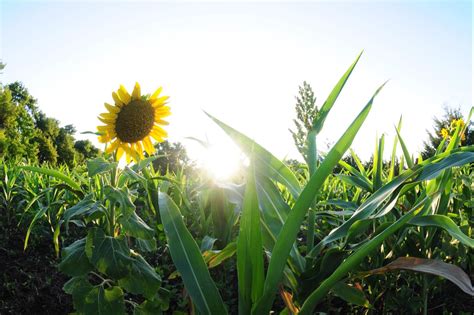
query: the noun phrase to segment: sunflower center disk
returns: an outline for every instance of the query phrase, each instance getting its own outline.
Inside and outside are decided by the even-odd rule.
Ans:
[[[147,136],[148,136],[154,124],[154,110],[148,101],[135,100],[124,106],[118,114],[115,125],[115,129],[117,136],[122,142],[133,143],[143,140]]]

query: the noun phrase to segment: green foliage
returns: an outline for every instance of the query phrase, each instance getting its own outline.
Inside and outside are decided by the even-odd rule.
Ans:
[[[442,129],[446,130],[451,134],[453,133],[453,129],[452,122],[455,120],[463,119],[464,117],[459,108],[455,108],[445,107],[443,116],[441,118],[437,117],[433,118],[433,131],[427,131],[428,141],[424,141],[424,148],[422,154],[423,159],[427,159],[435,154],[437,149],[440,145],[443,139],[442,133]],[[468,120],[466,130],[464,136],[464,140],[462,140],[462,145],[474,145],[474,129],[472,126],[472,122]]]
[[[60,164],[66,164],[71,167],[77,162],[81,162],[88,158],[96,157],[99,152],[89,141],[79,141],[75,142],[74,136],[75,130],[72,125],[67,125],[61,128],[58,120],[48,117],[42,112],[38,108],[36,99],[32,97],[22,83],[18,82],[14,82],[3,87],[0,86],[0,156],[7,160],[25,159],[33,162],[37,161],[41,163]]]

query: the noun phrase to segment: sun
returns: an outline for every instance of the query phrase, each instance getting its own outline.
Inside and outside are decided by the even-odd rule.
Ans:
[[[241,168],[243,164],[242,160],[238,153],[226,149],[222,147],[216,146],[209,146],[206,150],[203,155],[200,159],[203,167],[207,173],[217,180],[224,180],[229,179],[233,176],[236,175]]]
[[[170,109],[166,104],[168,96],[160,96],[162,88],[158,88],[151,96],[142,96],[140,85],[136,83],[131,96],[122,84],[117,91],[112,93],[112,97],[114,101],[114,105],[104,103],[108,112],[100,114],[98,118],[101,122],[105,124],[97,127],[100,134],[99,139],[100,142],[109,144],[106,150],[107,153],[115,152],[116,158],[119,161],[124,152],[128,162],[132,159],[136,161],[144,156],[143,152],[146,151],[150,156],[155,150],[151,139],[161,142],[167,137],[167,132],[161,127],[169,124],[164,118],[170,115]]]

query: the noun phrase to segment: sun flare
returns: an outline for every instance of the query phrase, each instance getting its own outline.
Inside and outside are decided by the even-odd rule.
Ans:
[[[228,179],[237,174],[241,168],[242,164],[242,160],[238,153],[232,151],[222,147],[214,146],[210,146],[204,153],[202,159],[202,165],[209,175],[218,180],[223,180]]]

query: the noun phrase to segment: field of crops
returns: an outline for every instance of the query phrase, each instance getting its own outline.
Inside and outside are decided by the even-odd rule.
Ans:
[[[0,256],[3,276],[0,297],[0,313],[148,314],[317,314],[321,313],[382,314],[470,314],[474,309],[472,278],[474,274],[474,146],[463,145],[470,122],[470,116],[455,120],[439,134],[442,139],[431,157],[413,156],[406,147],[401,119],[389,159],[384,161],[384,135],[378,140],[371,162],[362,162],[350,147],[359,130],[368,118],[377,94],[382,93],[384,85],[377,89],[338,141],[326,153],[316,149],[316,139],[359,58],[343,74],[311,122],[301,151],[306,161],[288,163],[277,158],[250,138],[210,114],[209,118],[231,138],[248,158],[245,168],[228,181],[217,181],[196,169],[157,167],[154,142],[166,139],[167,97],[161,96],[161,90],[145,96],[138,83],[130,94],[122,87],[113,94],[114,104],[106,104],[107,113],[101,114],[98,135],[107,148],[103,154],[74,165],[52,165],[5,159],[0,163],[0,199],[1,231]]]

